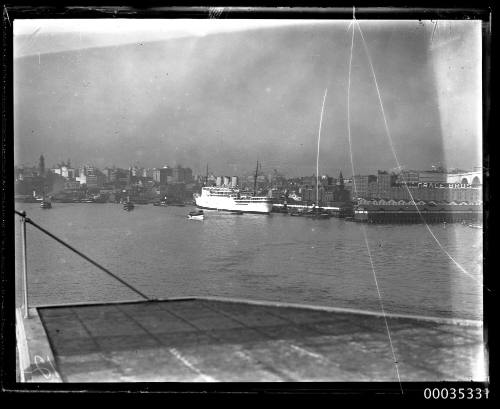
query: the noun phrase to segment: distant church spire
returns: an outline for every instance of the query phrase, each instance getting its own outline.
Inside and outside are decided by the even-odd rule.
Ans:
[[[41,155],[39,160],[39,164],[38,169],[40,177],[45,175],[45,162],[44,157],[45,156]]]
[[[344,188],[344,179],[342,173],[342,171],[340,171],[339,177],[339,181],[338,183],[341,188]]]

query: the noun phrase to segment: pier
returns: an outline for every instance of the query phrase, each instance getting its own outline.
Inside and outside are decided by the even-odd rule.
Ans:
[[[354,210],[354,216],[353,221],[359,222],[378,223],[409,223],[461,223],[465,222],[470,223],[478,223],[482,222],[483,216],[482,209],[440,209],[420,209],[417,211],[415,207],[408,209],[386,208],[375,208],[362,208]]]
[[[230,299],[195,297],[171,300],[46,306],[31,308],[28,319],[18,310],[17,318],[20,376],[25,382],[236,382],[327,381],[398,381],[383,316],[374,312]],[[481,322],[387,314],[401,381],[485,381],[484,369],[477,365],[484,361],[483,327]]]
[[[276,213],[307,212],[313,211],[317,208],[312,205],[296,204],[292,204],[274,203],[272,211]],[[323,212],[327,213],[334,217],[342,218],[345,217],[352,216],[353,214],[352,206],[337,207],[333,206],[321,206],[317,209],[319,209]]]
[[[355,207],[334,207],[320,206],[319,209],[323,212],[338,218],[344,218],[349,221],[386,224],[440,223],[481,223],[483,218],[482,206],[472,205],[467,206],[459,205],[442,205],[434,207],[418,205],[418,209],[413,205],[402,205],[398,206],[388,205],[373,205],[369,204]],[[306,205],[296,205],[273,204],[273,212],[278,213],[284,213],[309,212],[314,211],[315,207]]]

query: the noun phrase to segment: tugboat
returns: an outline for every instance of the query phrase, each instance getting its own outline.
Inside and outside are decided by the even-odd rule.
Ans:
[[[129,200],[131,199],[127,198],[127,201],[123,203],[123,209],[127,211],[132,211],[134,208],[134,203]]]
[[[41,208],[44,209],[50,209],[52,208],[51,203],[50,201],[44,200],[43,200],[40,205]]]
[[[51,203],[50,201],[46,199],[45,193],[44,191],[43,196],[40,205],[41,208],[44,209],[51,209],[52,207]]]
[[[189,212],[188,217],[188,219],[195,220],[203,220],[204,218],[204,214],[203,210],[195,210],[197,211],[193,211]]]

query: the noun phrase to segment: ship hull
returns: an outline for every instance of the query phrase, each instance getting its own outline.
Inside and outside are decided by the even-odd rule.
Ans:
[[[230,197],[215,197],[205,198],[200,196],[195,199],[197,207],[202,209],[215,210],[260,214],[269,214],[272,209],[272,203],[268,202],[256,202],[241,200],[242,199],[236,200]]]

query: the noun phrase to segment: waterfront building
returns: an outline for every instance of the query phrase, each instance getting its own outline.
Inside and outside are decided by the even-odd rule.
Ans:
[[[86,177],[85,173],[79,173],[78,177],[77,175],[75,179],[75,180],[81,184],[82,185],[86,185],[87,181],[87,175]]]
[[[143,169],[142,176],[143,177],[151,179],[153,179],[153,175],[154,169],[148,168],[147,169]]]
[[[448,173],[447,178],[447,183],[458,184],[462,184],[475,186],[482,185],[482,181],[483,177],[481,170],[476,170],[471,172],[460,172]]]
[[[419,183],[447,183],[447,173],[440,171],[419,171]]]
[[[172,172],[173,174],[172,168],[171,168],[167,166],[162,167],[164,168],[159,168],[153,169],[152,174],[153,180],[161,185],[166,185],[169,181],[169,177],[172,178]]]
[[[136,165],[133,166],[129,168],[129,169],[131,176],[136,177],[144,177],[144,171],[146,170]]]
[[[370,183],[373,183],[377,181],[377,176],[373,175],[354,175],[353,179],[352,194],[353,196],[362,197],[367,197],[369,192],[369,187]]]
[[[80,182],[76,180],[66,180],[64,184],[64,190],[72,191],[75,190],[79,190],[80,188]]]
[[[324,206],[333,206],[335,207],[350,204],[351,200],[351,192],[346,187],[344,183],[344,179],[341,171],[338,180],[332,177],[324,176],[321,177],[318,189],[316,189],[316,182],[312,185],[305,185],[301,187],[300,192],[304,201],[311,203],[318,203],[316,196],[316,191],[318,191],[319,201],[319,205]]]
[[[179,165],[173,168],[169,168],[170,170],[167,175],[167,183],[187,183],[192,182],[193,178],[192,170],[189,168],[183,168],[183,167]]]
[[[405,180],[408,186],[414,186],[418,184],[450,184],[473,185],[475,186],[482,185],[482,172],[479,170],[475,170],[470,172],[466,171],[460,171],[446,172],[443,170],[432,170],[430,171],[403,171],[396,176],[395,184],[402,185]]]
[[[193,181],[193,173],[191,168],[183,168],[184,171],[184,175],[183,182],[188,183],[192,183]]]
[[[398,184],[402,184],[405,182],[410,184],[413,183],[418,183],[419,181],[419,173],[418,171],[408,170],[403,170],[397,175],[396,176],[396,183]]]
[[[379,170],[377,176],[367,175],[354,177],[358,194],[357,199],[392,200],[399,200],[410,201],[412,197],[417,201],[447,203],[454,201],[458,202],[477,203],[482,201],[481,179],[477,172],[463,172],[452,174],[439,170],[430,171],[403,171],[398,175]],[[353,185],[349,189],[354,190]]]
[[[61,165],[61,166],[51,169],[52,172],[61,176],[67,179],[72,179],[76,176],[75,175],[76,172],[74,168],[71,168],[65,165]]]
[[[80,183],[80,185],[86,185],[87,188],[93,188],[93,189],[101,187],[106,181],[106,175],[92,165],[89,164],[79,167],[79,174],[75,178],[76,181]]]

